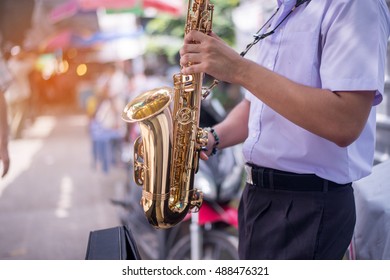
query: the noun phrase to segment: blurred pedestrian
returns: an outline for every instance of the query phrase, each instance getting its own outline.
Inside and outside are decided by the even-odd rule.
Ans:
[[[8,67],[13,77],[13,81],[8,88],[5,95],[9,107],[10,123],[10,134],[12,138],[17,139],[21,137],[26,118],[29,116],[29,109],[31,95],[30,74],[34,66],[34,62],[28,54],[18,46],[14,46],[11,50],[11,55],[7,62]]]
[[[8,150],[8,144],[9,132],[8,123],[7,106],[4,94],[6,90],[12,81],[12,77],[8,69],[5,61],[3,58],[1,51],[0,50],[0,173],[3,178],[7,173],[9,169],[10,164],[10,160]],[[2,173],[1,171],[2,167]]]
[[[98,79],[97,84],[97,97],[96,112],[93,119],[106,129],[111,130],[124,131],[124,123],[121,119],[121,113],[125,105],[125,98],[126,98],[129,85],[129,80],[126,74],[122,68],[119,62],[117,63],[109,63],[105,65],[105,70]]]

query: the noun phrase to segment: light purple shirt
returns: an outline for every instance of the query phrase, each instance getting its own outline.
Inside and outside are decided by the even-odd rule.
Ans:
[[[300,84],[337,91],[358,91],[365,90],[376,91],[374,105],[381,103],[384,86],[384,78],[387,44],[390,31],[390,22],[388,8],[384,0],[313,0],[308,4],[304,4],[297,8],[293,13],[277,30],[274,34],[258,43],[258,63]],[[373,161],[375,138],[375,107],[373,107],[366,125],[361,135],[353,144],[343,148],[292,123],[264,104],[249,92],[246,97],[251,103],[248,137],[243,146],[244,155],[247,161],[261,166],[298,173],[310,173],[338,183],[345,183],[357,180],[370,174]],[[268,31],[272,29],[295,4],[295,0],[278,0],[280,8]]]

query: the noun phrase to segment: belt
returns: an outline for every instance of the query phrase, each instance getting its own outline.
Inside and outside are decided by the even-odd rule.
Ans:
[[[326,192],[336,190],[340,190],[341,188],[351,186],[351,183],[343,184],[339,184],[319,177],[313,174],[299,174],[262,167],[246,164],[245,168],[247,175],[247,183],[260,188],[280,190],[297,191],[320,192]]]

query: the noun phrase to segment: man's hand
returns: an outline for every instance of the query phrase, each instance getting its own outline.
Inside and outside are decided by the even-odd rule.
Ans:
[[[180,51],[181,58],[180,63],[183,67],[182,72],[183,74],[206,73],[221,81],[234,82],[237,71],[240,64],[239,63],[243,58],[233,49],[214,33],[207,34],[197,31],[191,31],[185,36],[183,45]]]

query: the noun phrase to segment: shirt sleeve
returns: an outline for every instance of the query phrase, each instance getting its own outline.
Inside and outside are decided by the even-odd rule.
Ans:
[[[253,97],[253,94],[251,92],[244,88],[242,88],[243,92],[243,94],[245,98],[246,99],[250,102]]]
[[[385,2],[381,0],[376,1],[358,0],[343,0],[341,1],[333,1],[329,6],[322,25],[322,50],[321,67],[320,69],[323,87],[334,91],[351,91],[376,90],[374,105],[381,103],[384,87],[385,65],[390,22],[388,9]]]

